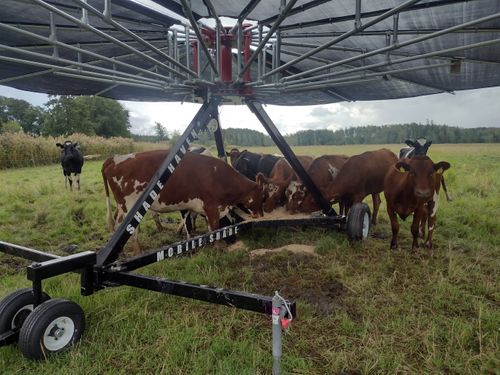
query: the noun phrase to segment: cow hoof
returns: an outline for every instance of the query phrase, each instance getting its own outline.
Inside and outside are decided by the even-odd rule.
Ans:
[[[433,248],[433,244],[431,242],[427,242],[426,241],[425,246],[427,249],[431,249]]]

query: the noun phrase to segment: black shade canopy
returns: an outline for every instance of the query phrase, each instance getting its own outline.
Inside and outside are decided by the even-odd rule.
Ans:
[[[2,0],[0,16],[0,84],[26,90],[54,94],[97,95],[123,100],[156,101],[197,100],[212,92],[237,100],[245,98],[276,105],[300,105],[330,103],[348,100],[374,100],[400,98],[500,85],[500,0],[408,0],[287,0],[184,0],[180,1],[160,0],[136,2],[129,0]],[[229,41],[225,64],[223,48],[224,40]],[[241,20],[241,29],[236,22],[222,16]],[[218,20],[225,29],[216,28]],[[227,58],[232,69],[228,74]],[[201,36],[204,44],[197,42]]]

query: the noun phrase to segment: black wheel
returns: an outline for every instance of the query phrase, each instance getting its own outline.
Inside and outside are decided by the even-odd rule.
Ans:
[[[27,358],[34,359],[43,359],[54,353],[60,352],[70,347],[79,340],[85,328],[85,320],[84,313],[80,306],[74,302],[62,299],[53,299],[45,302],[36,307],[26,320],[20,331],[19,340],[19,346],[21,351]]]
[[[19,330],[22,326],[28,316],[30,315],[34,308],[34,298],[31,288],[23,288],[25,289],[20,289],[10,294],[0,301],[0,334],[12,330]],[[46,301],[50,299],[48,295],[42,292],[42,301]]]
[[[369,232],[370,226],[370,210],[368,206],[364,203],[355,203],[350,209],[347,216],[347,232],[348,236],[351,241],[358,241],[367,238]]]

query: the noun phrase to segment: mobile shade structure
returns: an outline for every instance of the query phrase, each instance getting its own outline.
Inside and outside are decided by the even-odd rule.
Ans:
[[[108,286],[128,285],[273,315],[273,373],[280,373],[281,327],[295,312],[295,304],[278,297],[269,297],[140,275],[130,272],[140,267],[172,257],[255,226],[302,224],[345,227],[353,238],[364,238],[368,234],[369,216],[366,206],[352,207],[352,221],[336,214],[306,173],[263,108],[261,104],[302,105],[346,101],[402,98],[500,85],[500,2],[496,0],[329,0],[230,0],[141,0],[2,0],[0,16],[0,84],[26,90],[62,95],[97,95],[122,100],[155,101],[193,101],[204,103],[103,250],[62,257],[0,241],[0,251],[39,262],[28,267],[28,277],[33,283],[33,289],[16,291],[0,302],[0,314],[7,325],[0,328],[0,346],[19,341],[23,353],[32,359],[65,349],[79,339],[84,326],[84,314],[76,304],[63,300],[51,300],[42,290],[42,280],[59,274],[80,271],[82,294],[89,295]],[[303,220],[245,221],[126,260],[117,260],[121,250],[200,131],[212,124],[220,157],[225,154],[218,119],[218,106],[226,102],[246,104],[258,118],[322,208],[323,216]]]

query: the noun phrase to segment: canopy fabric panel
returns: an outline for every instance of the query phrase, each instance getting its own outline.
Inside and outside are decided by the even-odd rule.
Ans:
[[[301,105],[330,103],[344,101],[393,99],[500,85],[500,2],[496,0],[328,0],[190,0],[3,0],[0,15],[0,84],[31,91],[64,95],[99,95],[121,100],[154,101],[200,101],[209,94],[220,94],[235,102],[246,99],[280,105]]]

